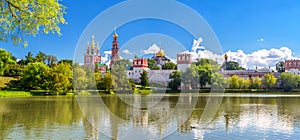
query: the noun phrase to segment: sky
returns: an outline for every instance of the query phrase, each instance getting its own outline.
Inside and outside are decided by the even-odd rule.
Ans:
[[[118,24],[117,20],[129,17],[128,13],[140,13],[152,5],[153,9],[146,11],[150,13],[161,12],[161,16],[170,11],[174,13],[170,18],[175,17],[182,19],[184,24],[196,22],[196,20],[180,9],[175,9],[170,5],[164,5],[164,2],[152,1],[151,5],[147,4],[148,1],[142,0],[131,0],[132,3],[139,1],[141,9],[136,9],[124,8],[124,6],[113,12],[109,11],[112,7],[125,2],[120,0],[90,0],[86,1],[80,0],[73,1],[63,0],[61,3],[67,7],[65,18],[68,24],[60,26],[63,35],[61,36],[50,34],[27,38],[29,46],[25,48],[21,45],[15,46],[10,42],[0,42],[0,46],[10,52],[18,58],[23,58],[29,52],[35,54],[40,51],[57,56],[60,59],[70,59],[77,58],[80,60],[86,45],[87,41],[91,41],[91,35],[95,35],[95,41],[100,43],[103,60],[108,58],[115,26],[117,27],[117,31],[119,38],[120,53],[122,57],[132,58],[133,55],[143,56],[144,54],[149,53],[153,46],[157,46],[163,49],[168,56],[175,60],[176,53],[186,50],[192,51],[191,49],[201,36],[203,38],[202,45],[208,50],[213,47],[212,51],[217,51],[221,50],[229,55],[229,59],[240,63],[243,67],[252,68],[258,65],[259,67],[270,66],[272,67],[279,61],[287,59],[295,59],[300,58],[300,2],[297,0],[253,0],[249,1],[241,0],[178,0],[179,3],[185,6],[199,15],[203,18],[204,22],[198,25],[188,29],[166,20],[151,18],[138,19],[130,21],[125,24]],[[106,12],[111,12],[106,18],[100,15]],[[209,35],[210,33],[214,34],[219,44],[212,44],[216,43],[215,38]],[[101,35],[105,33],[106,37]],[[206,29],[208,24],[209,29]]]

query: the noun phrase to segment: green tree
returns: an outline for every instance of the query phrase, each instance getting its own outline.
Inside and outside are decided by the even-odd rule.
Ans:
[[[56,93],[57,95],[65,93],[70,92],[72,88],[72,70],[71,65],[63,63],[60,63],[52,68],[51,78],[51,82],[50,86],[53,93]]]
[[[298,78],[294,75],[290,73],[284,72],[279,76],[280,86],[280,87],[284,89],[284,91],[291,91],[295,89],[299,84],[299,81],[297,80]]]
[[[131,89],[130,86],[130,84],[126,73],[126,69],[127,63],[124,63],[128,61],[124,60],[119,60],[117,61],[116,61],[114,65],[111,69],[111,74],[113,86],[114,90],[119,90],[119,91],[123,90],[127,90]]]
[[[41,62],[45,63],[46,59],[47,59],[47,55],[46,54],[42,52],[38,52],[38,53],[35,58],[35,62]]]
[[[43,90],[47,90],[49,89],[50,77],[51,72],[49,67],[43,63],[39,62],[34,62],[36,63],[29,63],[24,69],[21,76],[21,84],[24,89],[28,91],[31,90],[37,90],[41,89]]]
[[[211,84],[211,77],[212,73],[217,72],[219,69],[219,64],[217,62],[210,59],[202,59],[198,61],[192,64],[192,65],[196,65],[198,73],[199,79],[199,83],[201,88],[203,88],[205,85],[210,84]]]
[[[283,61],[281,61],[277,63],[276,66],[276,70],[281,73],[284,72],[285,72],[285,66],[284,68],[285,62]]]
[[[182,74],[178,71],[174,71],[169,75],[169,79],[171,79],[171,80],[168,84],[168,88],[171,88],[173,90],[178,90],[178,89],[181,85],[181,81],[180,74]]]
[[[212,79],[211,77],[212,81],[211,83],[212,89],[213,90],[220,92],[220,90],[224,90],[226,87],[226,80],[224,76],[222,74],[215,72],[216,73],[212,73]]]
[[[181,78],[183,84],[185,89],[197,89],[199,85],[199,77],[197,67],[196,65],[192,65],[189,67],[182,73]]]
[[[79,94],[81,90],[85,90],[88,86],[88,80],[86,76],[86,71],[78,65],[74,65],[73,68],[73,84],[74,92],[75,90],[76,94]]]
[[[175,63],[171,62],[169,62],[165,63],[163,66],[162,64],[162,69],[169,70],[176,70],[177,69],[177,65]]]
[[[140,81],[140,86],[141,84],[143,88],[146,88],[144,87],[149,86],[148,74],[146,70],[143,70],[142,74],[141,72]]]
[[[239,79],[241,78],[236,75],[233,75],[233,76],[229,78],[229,87],[232,89],[239,89],[240,87]]]
[[[112,79],[111,74],[109,71],[105,74],[104,79],[104,83],[105,87],[104,85],[106,91],[110,91],[110,89],[113,89],[113,85],[112,81],[113,83]]]
[[[50,32],[54,33],[61,34],[59,26],[61,24],[67,24],[63,16],[66,12],[65,11],[66,8],[62,5],[56,0],[45,0],[47,1],[41,0],[0,0],[1,12],[1,16],[0,21],[1,25],[0,32],[0,40],[5,41],[12,40],[15,45],[23,41],[23,46],[26,47],[27,43],[25,37],[28,36],[33,36],[37,35],[41,33],[47,34]]]
[[[148,59],[148,66],[150,70],[159,70],[159,68],[160,67],[156,66],[156,61],[153,59]]]
[[[249,88],[254,89],[260,89],[262,85],[262,82],[260,78],[258,77],[257,77],[253,80],[252,78],[251,81]]]
[[[0,76],[5,74],[4,73],[4,72],[9,69],[10,65],[14,64],[16,63],[14,59],[13,59],[11,54],[7,51],[3,49],[0,49]]]
[[[276,86],[277,81],[276,77],[272,74],[265,74],[262,80],[262,83],[266,89],[270,90],[275,88]]]
[[[238,62],[230,61],[223,63],[222,68],[225,70],[242,70],[243,69],[239,64]]]
[[[35,58],[34,58],[32,53],[30,52],[29,51],[25,57],[25,65],[29,64],[27,63],[31,63],[35,62]]]

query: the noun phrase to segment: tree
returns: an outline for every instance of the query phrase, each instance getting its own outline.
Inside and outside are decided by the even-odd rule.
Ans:
[[[240,70],[245,69],[241,67],[238,62],[230,61],[223,63],[222,68],[225,70]]]
[[[148,74],[146,70],[143,70],[142,74],[141,72],[140,81],[140,86],[141,84],[143,88],[146,88],[144,87],[149,86]]]
[[[111,69],[111,74],[113,86],[114,90],[127,90],[131,89],[130,86],[130,85],[126,72],[127,67],[126,69],[126,67],[128,63],[125,63],[128,61],[124,60],[119,60],[117,61],[116,61],[114,65]]]
[[[175,63],[171,62],[169,62],[165,63],[163,66],[162,64],[162,69],[169,70],[176,70],[177,69],[177,65]]]
[[[0,40],[5,41],[12,40],[15,45],[23,41],[23,46],[26,47],[27,43],[25,37],[29,36],[33,36],[37,35],[41,33],[47,34],[50,32],[54,33],[61,34],[59,26],[61,24],[67,24],[63,16],[66,12],[65,11],[66,8],[62,5],[56,0],[49,0],[45,1],[41,0],[0,0],[1,12],[1,17],[0,21],[1,25],[0,32]]]
[[[46,54],[42,52],[38,52],[38,53],[35,58],[35,62],[41,62],[45,63],[46,59],[47,59],[47,55]]]
[[[156,66],[156,61],[153,59],[148,59],[148,66],[150,70],[159,70],[159,68],[160,67]]]
[[[239,79],[241,78],[236,75],[233,75],[233,76],[229,78],[229,87],[232,89],[239,89],[240,87]]]
[[[70,92],[72,88],[72,72],[71,65],[63,63],[61,63],[52,68],[51,79],[51,84],[50,84],[52,92],[57,94],[58,95],[64,93]]]
[[[85,90],[88,86],[88,80],[86,76],[86,71],[78,65],[74,65],[73,68],[73,85],[74,91],[78,91],[77,95],[79,93],[80,93],[81,90]]]
[[[198,88],[199,84],[199,77],[197,67],[196,65],[192,65],[186,69],[182,74],[181,76],[181,80],[184,85],[184,88],[187,89],[194,89]]]
[[[179,90],[177,89],[181,86],[181,82],[180,73],[179,71],[174,71],[169,75],[169,79],[171,79],[171,80],[168,84],[168,88],[171,88],[173,90]]]
[[[299,78],[296,78],[296,76],[290,73],[284,72],[282,73],[281,73],[280,77],[279,75],[280,87],[281,87],[285,90],[283,91],[291,91],[296,88],[299,84]]]
[[[202,89],[205,85],[210,84],[211,84],[211,77],[212,73],[217,72],[219,69],[219,64],[217,62],[210,59],[206,59],[204,58],[198,61],[193,63],[193,65],[196,65],[198,73],[199,79],[199,83]]]
[[[113,85],[111,75],[109,71],[105,74],[104,79],[104,86],[106,91],[111,91],[109,90],[113,88]]]
[[[275,88],[276,86],[277,81],[276,77],[272,74],[265,74],[262,80],[262,84],[263,84],[265,88],[270,90]]]
[[[24,69],[21,76],[21,84],[24,89],[28,91],[31,90],[37,90],[41,89],[44,90],[48,90],[49,88],[50,78],[50,74],[51,72],[49,67],[43,63],[39,62],[34,62],[36,63],[29,63]]]
[[[5,50],[4,49],[0,49],[0,75],[3,75],[6,70],[9,69],[9,68],[11,64],[15,64],[16,63],[13,59],[11,54]]]
[[[262,82],[260,78],[258,77],[257,77],[253,80],[254,79],[249,80],[251,81],[250,84],[249,88],[253,89],[257,89],[261,88],[262,84]]]
[[[284,68],[285,62],[283,61],[281,61],[277,63],[276,66],[276,70],[281,73],[284,72],[285,72],[285,66]]]
[[[58,60],[56,56],[52,55],[47,55],[47,65],[51,67],[55,65],[56,64]]]
[[[217,73],[213,73],[212,75],[212,79],[211,77],[212,81],[211,83],[212,89],[213,90],[218,91],[222,90],[226,88],[226,80],[222,74],[215,72]]]
[[[25,65],[27,65],[29,63],[33,63],[35,61],[32,53],[30,52],[29,51],[25,57]]]

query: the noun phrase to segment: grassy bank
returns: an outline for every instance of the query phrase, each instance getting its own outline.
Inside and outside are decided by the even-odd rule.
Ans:
[[[28,97],[32,96],[30,92],[20,91],[0,91],[0,97]]]

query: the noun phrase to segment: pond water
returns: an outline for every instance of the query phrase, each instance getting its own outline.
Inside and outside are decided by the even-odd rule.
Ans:
[[[0,139],[132,139],[168,139],[172,140],[193,139],[293,139],[299,139],[300,135],[300,96],[287,95],[289,96],[253,94],[227,94],[222,99],[220,103],[210,104],[219,107],[216,111],[210,108],[207,109],[213,115],[204,122],[203,116],[209,101],[211,100],[210,96],[200,96],[193,94],[187,94],[186,96],[174,95],[161,95],[143,96],[123,95],[119,96],[115,95],[76,97],[39,97],[17,98],[0,98]]]

